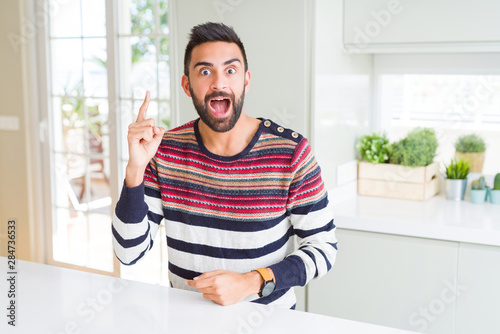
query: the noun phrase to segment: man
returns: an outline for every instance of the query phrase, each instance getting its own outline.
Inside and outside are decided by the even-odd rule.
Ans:
[[[185,54],[182,86],[186,94],[192,99],[200,118],[167,132],[145,117],[150,99],[147,93],[136,122],[130,125],[128,134],[129,158],[124,185],[113,219],[113,243],[116,256],[123,264],[135,264],[151,247],[160,222],[164,220],[167,239],[170,283],[173,287],[197,290],[206,298],[224,306],[245,300],[294,308],[296,301],[293,286],[303,286],[313,278],[322,276],[331,268],[336,256],[335,226],[331,212],[327,209],[328,201],[317,163],[305,138],[266,119],[257,119],[247,116],[243,109],[244,97],[249,88],[250,74],[243,44],[232,29],[222,24],[207,23],[193,28]],[[299,248],[293,247],[296,236]]]

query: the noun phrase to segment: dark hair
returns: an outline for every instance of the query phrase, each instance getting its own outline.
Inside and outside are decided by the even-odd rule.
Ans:
[[[193,49],[197,46],[207,42],[217,42],[219,41],[231,43],[235,43],[239,48],[243,56],[245,71],[248,71],[248,62],[243,44],[238,36],[232,28],[227,26],[222,23],[207,22],[203,24],[193,27],[189,36],[189,41],[186,47],[184,59],[184,73],[187,77],[189,74],[189,66]]]

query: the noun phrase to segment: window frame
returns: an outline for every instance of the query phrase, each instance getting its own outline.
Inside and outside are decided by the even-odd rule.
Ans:
[[[28,154],[33,162],[28,175],[31,181],[34,192],[28,196],[31,203],[33,220],[30,226],[32,257],[38,261],[53,265],[111,276],[120,277],[121,273],[119,261],[113,256],[113,271],[109,272],[88,267],[57,261],[53,257],[53,222],[55,218],[53,211],[54,191],[54,185],[56,181],[51,172],[54,167],[53,154],[51,145],[54,139],[52,128],[53,121],[52,108],[51,61],[49,44],[51,40],[50,36],[49,17],[53,8],[49,8],[49,0],[21,0],[21,10],[30,22],[36,22],[36,30],[37,34],[27,41],[27,45],[23,50],[26,69],[26,77],[30,87],[25,87],[28,103],[26,107],[26,111],[31,129],[30,146]],[[120,107],[119,66],[119,52],[118,47],[120,35],[118,29],[118,0],[105,0],[106,20],[107,84],[108,92],[107,97],[109,108],[109,125],[115,131],[110,131],[109,140],[109,156],[110,170],[118,175],[109,179],[110,194],[112,199],[111,208],[114,208],[119,197],[124,177],[121,166],[123,157],[120,146],[120,138],[126,134],[121,133],[118,111]],[[176,105],[175,89],[173,87],[174,80],[170,80],[170,123],[173,128],[179,120]],[[171,29],[169,37],[170,47],[170,59],[168,64],[170,69],[170,78],[173,78],[175,59],[175,44]],[[173,25],[173,1],[169,1],[168,17],[169,27]]]
[[[44,18],[44,22],[39,27],[37,41],[38,54],[36,67],[38,74],[38,87],[40,123],[40,131],[42,159],[42,176],[41,180],[43,193],[43,202],[44,216],[42,221],[44,232],[44,262],[52,265],[89,272],[118,277],[120,276],[120,265],[117,259],[113,256],[113,271],[110,272],[54,260],[53,253],[53,223],[55,218],[53,212],[54,193],[55,179],[50,171],[55,169],[51,144],[54,142],[54,132],[51,128],[54,120],[52,113],[52,86],[50,48],[49,44],[51,40],[49,17],[53,9],[49,8],[49,0],[41,0],[35,4],[35,16]],[[113,22],[106,25],[107,65],[108,90],[109,118],[109,124],[117,124],[117,113],[111,110],[116,110],[117,100],[116,90],[117,88],[116,81],[108,78],[116,78],[116,47],[113,32],[116,28],[115,21],[116,17],[115,0],[106,0],[105,5],[106,9],[106,22]],[[118,139],[120,135],[119,127],[115,127],[119,132],[115,136],[109,135],[110,150],[109,154],[110,170],[118,171],[118,178],[109,177],[110,194],[112,199],[111,207],[114,207],[119,195],[118,180],[122,178],[120,169],[118,169],[118,159],[121,155]]]

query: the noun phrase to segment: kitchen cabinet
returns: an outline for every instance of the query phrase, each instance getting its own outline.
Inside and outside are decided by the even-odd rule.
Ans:
[[[306,311],[306,287],[294,287],[295,292],[297,301],[296,303],[296,307],[295,309],[299,311]]]
[[[500,309],[500,206],[487,203],[480,205],[472,204],[468,199],[458,202],[446,200],[444,196],[440,195],[424,202],[360,196],[340,199],[337,195],[331,197],[339,199],[333,206],[339,242],[337,260],[330,273],[321,279],[310,283],[308,289],[308,311],[426,333],[463,333],[500,334],[500,325],[497,320]]]
[[[463,292],[457,300],[456,329],[456,334],[482,333],[486,334],[491,333],[500,333],[500,322],[497,320],[500,313],[500,247],[488,246],[462,243],[459,248],[458,283],[462,286]]]
[[[458,243],[375,233],[337,229],[339,250],[336,262],[330,273],[319,280],[309,283],[308,292],[308,308],[310,312],[408,330],[442,334],[453,333],[455,314],[455,303],[450,301],[456,293],[455,280],[457,269]]]
[[[365,53],[432,52],[498,52],[500,48],[500,25],[498,19],[500,12],[500,2],[487,0],[468,1],[464,0],[455,1],[449,0],[421,0],[417,1],[401,0],[344,0],[344,21],[343,34],[345,47],[352,52]]]

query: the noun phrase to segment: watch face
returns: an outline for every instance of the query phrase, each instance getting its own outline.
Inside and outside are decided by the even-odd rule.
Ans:
[[[275,283],[272,281],[268,282],[266,282],[263,287],[261,291],[262,296],[265,297],[269,295],[274,291],[275,287]]]

